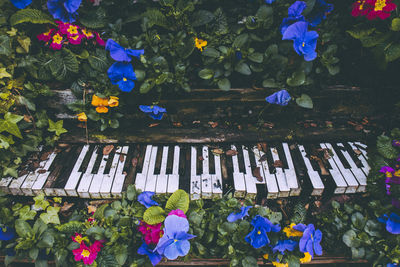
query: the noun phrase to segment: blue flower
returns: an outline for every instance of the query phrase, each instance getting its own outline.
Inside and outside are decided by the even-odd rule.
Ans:
[[[241,208],[241,212],[236,213],[232,212],[227,218],[227,221],[230,222],[234,222],[239,219],[243,219],[245,216],[249,216],[248,211],[248,210],[252,208],[252,206],[246,206],[248,207],[242,206]]]
[[[299,224],[295,226],[294,225],[293,229],[304,232],[303,233],[303,235],[301,239],[300,238],[299,247],[300,251],[304,253],[307,252],[313,257],[314,256],[314,252],[318,255],[322,255],[322,248],[320,244],[320,243],[322,239],[322,233],[319,229],[315,230],[315,228],[313,224],[306,225],[302,224]]]
[[[143,191],[138,197],[138,201],[147,208],[151,207],[152,206],[156,205],[158,206],[159,204],[151,198],[153,197],[155,193],[153,192],[147,191]]]
[[[59,19],[63,22],[73,22],[75,21],[78,14],[77,11],[80,5],[82,0],[48,0],[47,5],[49,11],[53,16],[55,19]]]
[[[316,26],[321,23],[322,20],[327,18],[325,16],[333,10],[333,4],[329,4],[324,1],[326,0],[317,0],[315,3],[315,4],[312,11],[305,17],[307,17],[307,21],[309,21],[311,26]]]
[[[282,106],[286,106],[289,102],[291,99],[290,95],[289,94],[286,90],[281,90],[267,97],[266,96],[266,101],[271,104],[277,104]]]
[[[392,263],[388,263],[386,267],[398,267],[399,265],[400,264]]]
[[[292,24],[299,21],[305,21],[305,19],[302,13],[307,6],[305,2],[301,1],[296,1],[295,3],[291,5],[288,9],[288,17],[283,19],[283,20],[280,26],[280,31],[282,35],[283,35],[287,28]]]
[[[32,0],[11,0],[11,1],[15,7],[19,9],[23,9],[32,3]]]
[[[265,0],[265,3],[270,4],[271,4],[276,0]]]
[[[242,53],[240,51],[236,51],[235,54],[236,58],[239,60],[243,59],[242,58]]]
[[[109,68],[107,72],[112,84],[117,84],[121,90],[121,91],[125,92],[129,92],[134,88],[135,84],[132,80],[136,80],[136,76],[133,69],[132,65],[129,63],[120,62],[116,62]]]
[[[0,226],[0,240],[4,241],[8,241],[14,238],[15,236],[15,232],[13,228],[8,228],[10,227],[1,228]]]
[[[277,244],[273,247],[273,253],[276,253],[278,250],[283,255],[286,250],[291,251],[293,251],[297,245],[298,243],[298,242],[288,239],[290,240],[279,240]]]
[[[307,61],[312,61],[317,57],[317,53],[315,51],[317,43],[318,33],[315,31],[308,31],[308,22],[299,21],[289,26],[285,32],[284,32],[282,40],[292,40],[294,41],[293,45],[296,52],[300,55],[304,55],[304,59]]]
[[[159,254],[164,256],[170,260],[175,260],[179,256],[185,256],[189,252],[190,248],[190,243],[188,240],[195,237],[195,236],[187,233],[189,229],[189,221],[185,218],[179,217],[175,215],[170,215],[165,219],[164,224],[164,235],[160,239],[155,249]]]
[[[253,219],[251,223],[254,227],[254,228],[245,238],[246,242],[250,243],[253,247],[257,249],[262,247],[270,243],[267,233],[272,231],[275,232],[279,232],[281,228],[279,224],[275,225],[271,223],[268,219],[263,217],[259,215],[256,215]]]
[[[378,221],[386,224],[386,230],[391,233],[394,234],[400,234],[400,216],[395,213],[391,213],[390,216],[387,216],[386,214],[381,217],[378,218]]]
[[[163,117],[164,113],[166,113],[166,109],[158,106],[156,105],[148,106],[144,105],[140,105],[139,108],[141,111],[147,114],[152,118],[156,120],[161,120]]]
[[[131,61],[131,57],[134,56],[138,58],[139,58],[141,57],[139,56],[144,54],[144,50],[138,50],[128,49],[123,47],[111,39],[108,39],[105,48],[106,50],[110,51],[110,55],[114,60],[119,61],[129,62]]]
[[[137,253],[140,255],[147,255],[149,258],[153,266],[157,265],[160,261],[161,261],[162,257],[157,251],[153,251],[153,249],[150,249],[148,245],[144,242],[143,242],[141,246],[138,250]]]

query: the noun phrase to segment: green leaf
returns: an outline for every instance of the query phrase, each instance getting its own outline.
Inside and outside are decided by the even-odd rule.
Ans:
[[[22,120],[23,118],[23,116],[15,114],[8,112],[7,112],[4,117],[5,119],[6,120],[11,123],[15,123],[15,124]]]
[[[6,131],[7,132],[17,137],[22,139],[22,136],[20,131],[16,123],[11,122],[7,120],[1,119],[0,120],[0,132]]]
[[[200,78],[207,80],[212,78],[214,74],[214,71],[210,69],[203,69],[201,70],[200,70],[198,74]]]
[[[136,197],[136,191],[133,185],[129,185],[127,189],[127,199],[131,201],[133,201]]]
[[[85,16],[80,16],[79,21],[86,27],[92,29],[97,29],[104,28],[107,24],[107,17],[104,8],[100,7],[99,7],[94,10],[93,11],[93,6],[91,12],[86,13]]]
[[[218,84],[219,88],[224,91],[229,91],[231,88],[231,84],[229,80],[230,79],[224,78],[220,80],[219,79]]]
[[[361,42],[364,47],[373,47],[377,45],[382,44],[386,41],[391,37],[391,33],[389,32],[387,33],[378,33],[370,36],[366,36],[366,37],[360,39]]]
[[[235,65],[235,71],[236,71],[244,75],[250,75],[251,73],[251,71],[247,63],[246,63],[242,61],[240,62],[239,63]]]
[[[37,244],[37,247],[42,248],[52,248],[55,241],[55,240],[53,236],[50,232],[44,232],[39,241]]]
[[[252,61],[258,63],[262,63],[263,61],[263,54],[258,52],[256,52],[251,54],[247,57]]]
[[[375,28],[367,27],[369,26],[362,24],[360,24],[355,26],[350,30],[345,31],[350,34],[353,38],[358,39],[360,39],[368,36],[375,31]]]
[[[358,248],[352,247],[351,249],[352,255],[352,259],[356,260],[357,259],[361,259],[365,257],[365,248],[362,247]]]
[[[60,224],[60,222],[59,218],[58,213],[60,209],[60,207],[51,207],[51,206],[47,208],[47,212],[40,215],[40,217],[46,225],[47,224],[51,223],[56,224]]]
[[[359,247],[361,243],[359,239],[358,240],[357,235],[355,231],[351,229],[352,230],[348,230],[343,236],[342,239],[346,246],[351,247]]]
[[[166,204],[165,208],[168,210],[174,210],[179,209],[183,211],[185,213],[188,211],[189,207],[189,196],[184,190],[178,189],[180,190],[175,191],[169,198]]]
[[[19,218],[26,221],[29,220],[33,220],[35,217],[37,213],[35,210],[31,210],[29,206],[27,205],[26,205],[18,211]]]
[[[11,16],[10,21],[11,26],[14,26],[21,23],[28,22],[36,24],[43,24],[48,23],[54,25],[56,25],[51,17],[45,13],[39,10],[26,8],[18,11]]]
[[[242,266],[245,267],[253,267],[258,266],[257,261],[258,260],[254,257],[250,256],[246,256],[242,261]]]
[[[400,31],[400,18],[394,18],[392,21],[391,25],[391,29],[394,31]]]
[[[355,212],[357,213],[352,214],[351,219],[352,223],[357,229],[362,230],[364,227],[366,223],[366,219],[365,218],[360,212]]]
[[[267,79],[263,81],[262,86],[268,88],[277,88],[279,86],[275,81],[274,79]]]
[[[169,29],[169,24],[167,19],[165,15],[158,9],[149,9],[145,12],[144,12],[142,16],[148,19],[148,27],[150,28],[154,25],[155,25]]]
[[[34,247],[30,249],[29,252],[29,256],[32,260],[36,260],[38,256],[39,252],[39,249],[36,247]]]
[[[153,206],[149,208],[144,212],[143,219],[147,224],[154,225],[163,222],[165,218],[164,214],[165,214],[164,210],[160,207],[158,206]]]
[[[242,48],[248,40],[249,39],[249,35],[247,33],[243,33],[243,34],[238,35],[235,39],[232,45],[234,46],[232,47],[238,48]]]
[[[35,267],[48,267],[48,261],[46,260],[36,260],[35,263]]]
[[[296,98],[296,103],[301,107],[311,109],[313,108],[313,102],[311,98],[311,97],[306,94],[302,94],[300,98]]]
[[[88,58],[88,61],[91,67],[96,70],[102,72],[106,71],[108,67],[107,56],[106,51],[103,49],[98,49],[100,48],[96,49],[96,53],[95,55],[91,54]]]
[[[214,48],[212,47],[206,47],[202,53],[205,57],[206,56],[214,58],[219,58],[220,56],[220,52]]]
[[[64,133],[68,132],[67,130],[63,128],[63,120],[62,120],[55,122],[54,122],[50,119],[48,119],[49,125],[48,131],[53,132],[55,132],[56,136],[59,136]]]
[[[34,197],[33,199],[35,202],[34,207],[37,208],[41,208],[42,210],[46,210],[46,208],[50,205],[48,201],[44,199],[45,197],[43,193],[41,194],[40,194]]]
[[[20,237],[27,238],[33,235],[33,231],[31,227],[27,221],[21,219],[17,219],[15,222],[15,228],[16,232]]]
[[[382,135],[377,137],[377,149],[378,153],[382,155],[384,158],[389,159],[396,159],[398,155],[397,151],[396,150],[392,145],[392,142],[391,138],[387,136]]]
[[[288,77],[286,83],[290,86],[296,87],[294,86],[300,86],[304,84],[306,79],[306,76],[304,71],[303,70],[299,70],[295,72],[294,72],[291,77]]]
[[[144,81],[140,87],[140,93],[143,94],[148,93],[154,86],[154,81],[153,83],[151,79],[146,79],[148,80]]]
[[[0,35],[0,55],[4,55],[8,56],[10,55],[12,51],[11,42],[10,38],[6,35]]]
[[[28,37],[22,37],[18,36],[17,40],[18,42],[24,50],[26,54],[27,52],[28,54],[29,50],[31,43],[31,39]]]
[[[192,16],[192,21],[191,25],[194,27],[196,27],[204,25],[210,23],[215,18],[214,14],[209,11],[205,10],[197,10],[199,11],[195,11]]]
[[[0,68],[0,79],[6,78],[10,78],[13,76],[7,72],[6,68]]]
[[[382,226],[379,222],[372,220],[368,220],[365,226],[364,231],[370,235],[371,236],[377,237],[381,237],[381,233]]]
[[[392,44],[384,50],[384,53],[386,62],[391,62],[397,60],[399,57],[400,59],[400,44]]]

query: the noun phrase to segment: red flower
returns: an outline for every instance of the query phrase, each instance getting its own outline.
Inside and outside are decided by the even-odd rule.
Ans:
[[[76,45],[80,44],[83,37],[84,36],[80,34],[76,34],[78,35],[70,36],[68,37],[69,43],[75,45]]]
[[[50,41],[51,37],[52,37],[51,34],[56,30],[54,29],[50,29],[49,31],[41,34],[37,35],[38,40],[46,42]]]
[[[88,248],[84,242],[81,242],[80,246],[78,249],[72,250],[73,253],[75,257],[74,256],[75,261],[79,261],[82,260],[85,265],[89,265],[92,264],[97,257],[97,251],[95,251],[93,247]]]
[[[372,7],[368,14],[367,13],[367,18],[370,20],[374,19],[378,17],[382,19],[386,19],[390,16],[390,12],[397,8],[397,5],[391,2],[393,0],[366,0],[366,2],[372,6]]]
[[[353,8],[351,14],[354,17],[367,15],[370,10],[372,9],[372,5],[371,5],[364,0],[359,0],[354,3],[353,4]]]
[[[84,28],[82,28],[81,31],[84,36],[88,39],[90,39],[94,38],[94,36],[93,32]]]
[[[141,222],[138,228],[138,229],[143,235],[144,240],[146,244],[157,244],[159,240],[162,236],[165,233],[161,229],[162,224],[161,223],[154,225],[149,225],[142,221]]]
[[[90,247],[91,250],[97,253],[100,252],[100,251],[103,246],[103,242],[104,244],[105,240],[99,240],[101,241],[96,240]]]
[[[52,36],[52,41],[50,45],[51,48],[55,50],[60,50],[62,48],[63,38],[58,31],[57,33]]]
[[[104,46],[105,46],[105,44],[104,40],[100,37],[99,33],[95,32],[94,32],[96,36],[96,41],[99,45]]]

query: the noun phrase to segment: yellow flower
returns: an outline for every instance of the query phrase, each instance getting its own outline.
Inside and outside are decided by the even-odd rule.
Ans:
[[[312,257],[310,253],[306,252],[304,254],[304,258],[300,258],[300,262],[303,263],[309,263],[312,259]]]
[[[67,32],[71,35],[74,35],[78,34],[78,27],[74,25],[70,25],[68,29],[67,28]]]
[[[207,41],[206,40],[198,39],[196,36],[195,40],[195,44],[196,48],[197,48],[201,51],[203,51],[203,47],[204,47],[207,45]]]
[[[303,236],[303,232],[293,229],[293,227],[297,224],[293,223],[291,224],[290,225],[290,226],[284,228],[283,231],[284,232],[286,233],[287,237],[301,237]]]
[[[115,96],[110,96],[110,97],[108,101],[108,105],[111,107],[117,107],[119,104],[119,98]]]
[[[269,254],[267,253],[263,255],[263,258],[267,260],[268,260],[269,256]]]
[[[400,170],[397,170],[394,174],[394,176],[400,177]]]
[[[108,112],[108,108],[104,106],[100,106],[96,107],[96,112],[101,113],[107,113]]]
[[[276,267],[288,267],[288,263],[282,263],[276,262],[272,262],[272,264]]]
[[[391,178],[392,177],[392,173],[390,172],[386,172],[385,174],[387,178]]]
[[[61,44],[62,40],[63,40],[62,36],[58,33],[56,34],[52,37],[53,39],[53,43],[57,44]]]
[[[90,205],[86,208],[88,208],[88,213],[91,214],[95,212],[96,212],[97,208],[96,206]]]
[[[83,112],[76,115],[77,116],[79,121],[84,122],[88,121],[87,120],[87,115]]]
[[[81,29],[82,33],[89,39],[93,37],[94,37],[93,33],[90,31],[86,29]]]
[[[91,104],[94,106],[108,106],[108,99],[106,98],[101,98],[96,95],[93,95]]]

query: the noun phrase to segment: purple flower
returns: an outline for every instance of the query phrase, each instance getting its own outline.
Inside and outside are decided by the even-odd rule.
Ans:
[[[281,90],[267,97],[266,96],[266,101],[271,104],[277,104],[282,106],[286,106],[289,102],[291,99],[290,95],[289,94],[286,90]]]
[[[291,251],[293,251],[298,244],[298,242],[288,239],[290,240],[279,240],[277,244],[273,247],[273,253],[276,253],[278,250],[283,255],[286,250]]]
[[[153,249],[150,249],[150,248],[144,241],[141,246],[138,250],[137,253],[140,255],[147,255],[149,258],[153,266],[157,265],[160,261],[161,261],[162,257],[157,251],[153,251]]]
[[[139,108],[141,111],[147,114],[152,118],[156,120],[161,120],[163,117],[164,113],[166,113],[166,109],[158,106],[156,105],[148,106],[144,105],[140,105]]]
[[[303,233],[303,235],[301,239],[300,238],[299,247],[300,251],[304,253],[307,252],[313,257],[314,256],[314,252],[318,255],[322,255],[322,248],[320,244],[320,243],[322,239],[322,233],[319,229],[315,230],[315,228],[313,224],[306,225],[302,224],[299,224],[295,226],[294,225],[293,229],[304,232]]]
[[[248,211],[253,207],[251,206],[242,206],[241,209],[241,211],[237,213],[232,212],[227,218],[227,221],[230,222],[234,222],[239,219],[243,219],[245,216],[249,216]]]
[[[400,147],[400,140],[393,140],[392,143],[392,145],[396,147]]]
[[[159,204],[151,198],[153,197],[155,193],[153,192],[147,191],[143,191],[138,197],[138,201],[147,208],[148,208],[155,205],[158,206]]]
[[[249,243],[255,248],[257,249],[262,247],[270,243],[270,241],[267,235],[267,233],[272,231],[274,232],[278,232],[282,229],[281,228],[278,223],[275,225],[266,218],[263,217],[259,215],[256,215],[253,219],[251,223],[254,227],[254,229],[245,237],[245,241]]]
[[[80,5],[82,0],[48,0],[47,5],[49,11],[53,16],[55,19],[59,19],[63,22],[73,22],[75,21],[78,14],[77,11]]]
[[[8,241],[14,238],[15,237],[15,233],[14,229],[9,227],[5,227],[5,229],[4,229],[0,227],[0,240],[4,241]]]
[[[134,80],[136,80],[136,76],[132,66],[130,63],[120,62],[116,62],[108,69],[107,73],[110,79],[112,84],[117,85],[118,85],[122,92],[129,92],[133,89],[135,85]]]
[[[312,11],[307,15],[307,21],[309,21],[312,26],[316,26],[321,23],[322,19],[326,19],[326,15],[330,13],[333,9],[333,4],[329,4],[327,3],[323,0],[318,0],[316,1]]]
[[[159,241],[155,249],[159,254],[164,256],[170,260],[175,260],[179,256],[185,256],[189,252],[190,248],[190,242],[187,240],[194,238],[195,236],[187,233],[189,230],[189,223],[187,219],[173,215],[166,217],[164,224],[164,234]]]
[[[305,2],[303,1],[296,1],[295,3],[291,5],[288,9],[288,17],[283,19],[283,20],[280,26],[280,31],[282,35],[283,35],[287,28],[292,24],[298,21],[305,21],[305,19],[302,13],[306,7],[307,6]]]
[[[32,3],[32,0],[11,0],[11,1],[15,7],[19,9],[23,9],[25,8]]]
[[[121,62],[129,62],[131,61],[131,57],[134,56],[138,58],[139,58],[141,57],[139,56],[144,54],[144,50],[138,50],[128,49],[123,47],[111,39],[108,39],[106,43],[105,49],[109,51],[110,51],[110,56],[115,60]]]
[[[394,234],[400,234],[400,216],[395,213],[391,213],[389,217],[385,214],[382,216],[378,218],[378,221],[386,224],[386,230],[391,233]]]
[[[285,32],[284,32],[282,40],[294,40],[293,46],[295,51],[300,55],[304,55],[304,59],[307,61],[312,61],[317,57],[317,53],[315,51],[317,43],[318,33],[315,31],[308,31],[308,22],[299,21],[289,26]]]

